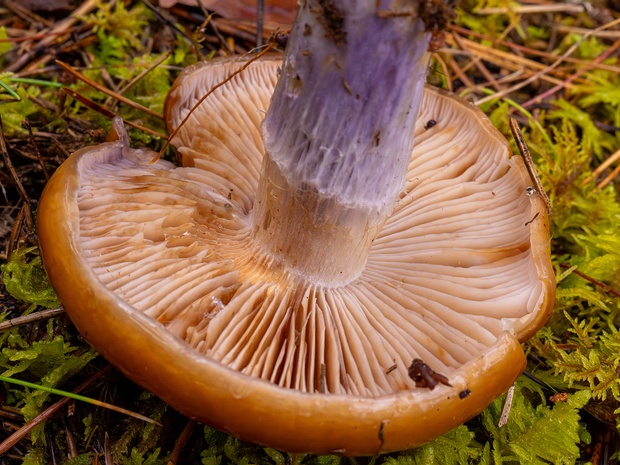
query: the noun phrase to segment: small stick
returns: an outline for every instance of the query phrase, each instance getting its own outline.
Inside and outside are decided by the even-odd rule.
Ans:
[[[6,167],[9,171],[18,191],[20,197],[24,203],[31,205],[31,201],[19,179],[19,178],[15,170],[8,153],[8,149],[6,145],[3,129],[2,122],[2,118],[0,114],[0,150],[2,154],[4,161]]]
[[[191,36],[187,34],[183,28],[177,25],[170,15],[166,13],[159,8],[154,5],[148,0],[142,0],[141,4],[142,3],[152,12],[161,23],[167,26],[171,29],[176,33],[180,35],[192,46],[196,46],[195,42]]]
[[[56,146],[58,148],[62,151],[66,158],[68,158],[71,154],[56,138],[52,138],[51,140]]]
[[[211,27],[216,37],[218,38],[219,42],[224,48],[229,55],[234,55],[235,53],[234,49],[229,45],[227,41],[220,32],[215,22],[212,18],[213,12],[209,17],[208,23]]]
[[[220,46],[223,46],[226,52],[231,55],[234,55],[234,51],[230,48],[226,40],[222,35],[217,27],[213,18],[214,13],[210,13],[205,7],[200,0],[196,0],[196,4],[201,10],[205,17],[205,20],[201,23],[200,28],[201,31],[206,29],[207,26],[210,25],[216,37],[219,42]]]
[[[12,12],[24,20],[36,25],[36,23],[45,25],[46,27],[50,27],[53,21],[48,20],[21,6],[15,2],[3,2],[5,8]]]
[[[105,465],[114,465],[114,463],[109,443],[109,436],[107,431],[105,432],[104,441],[104,453]]]
[[[147,108],[142,105],[127,98],[103,86],[88,78],[67,64],[59,60],[54,61],[62,68],[78,79],[84,82],[90,86],[120,101],[150,115],[163,120],[163,116]]]
[[[472,55],[472,61],[463,67],[463,72],[467,72],[467,70],[473,66],[476,61],[483,59],[488,59],[483,54],[474,52],[470,55]],[[514,27],[513,25],[509,25],[500,35],[496,40],[501,40],[507,37],[513,29]],[[461,42],[470,42],[473,44],[479,45],[475,42],[466,40],[468,39],[461,38]],[[494,51],[495,49],[491,47],[487,47],[482,45],[482,50],[491,49],[489,50]],[[456,41],[454,32],[447,37],[452,37]],[[521,58],[517,55],[512,54],[512,58]],[[468,49],[462,49],[465,51],[471,52],[470,51],[468,46]],[[460,46],[462,44],[457,44]]]
[[[521,132],[518,123],[516,119],[511,117],[510,120],[510,128],[518,148],[525,162],[526,167],[531,179],[534,184],[536,189],[546,204],[548,213],[551,213],[551,203],[536,172],[535,165],[533,159]]]
[[[23,316],[14,318],[0,323],[0,333],[12,328],[20,326],[42,320],[55,317],[64,314],[65,312],[63,308],[57,308],[53,309],[48,309],[40,311]]]
[[[167,461],[167,465],[176,465],[179,461],[182,451],[193,432],[196,426],[196,420],[189,420],[182,432],[177,440],[168,462]]]
[[[513,397],[514,395],[515,385],[513,384],[507,392],[506,397],[498,425],[500,428],[506,425],[508,421],[509,414],[510,414]]]
[[[495,90],[498,91],[502,90],[503,86],[501,86],[478,57],[475,57],[473,61],[474,64]],[[459,35],[454,33],[453,34],[453,38],[462,50],[467,50],[467,47],[463,43]]]
[[[29,228],[32,228],[33,224],[32,214],[29,203],[23,203],[19,211],[12,228],[10,237],[7,246],[7,250],[6,255],[8,260],[10,258],[13,252],[18,246],[18,237],[20,233],[24,221],[29,224]]]
[[[26,129],[29,134],[30,142],[34,150],[37,159],[42,169],[44,175],[47,181],[48,181],[50,177],[46,167],[44,161],[34,137],[33,133],[32,128],[28,120],[22,120],[22,127]]]

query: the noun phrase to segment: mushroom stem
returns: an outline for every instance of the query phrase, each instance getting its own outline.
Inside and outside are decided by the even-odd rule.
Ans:
[[[254,210],[253,237],[276,263],[303,278],[322,286],[339,286],[357,278],[364,267],[369,249],[403,189],[414,140],[414,127],[428,66],[428,44],[431,35],[424,23],[418,1],[336,0],[307,0],[302,2],[289,38],[283,68],[262,128],[266,152]]]

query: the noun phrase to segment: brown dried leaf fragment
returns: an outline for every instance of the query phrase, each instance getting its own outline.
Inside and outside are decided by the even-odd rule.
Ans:
[[[445,375],[436,372],[420,359],[415,358],[412,362],[408,370],[409,377],[416,383],[416,387],[427,388],[433,390],[437,384],[441,383],[441,384],[452,387],[448,379]]]

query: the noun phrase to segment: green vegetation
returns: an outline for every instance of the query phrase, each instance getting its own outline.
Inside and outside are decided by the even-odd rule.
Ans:
[[[222,464],[416,464],[561,464],[586,463],[603,432],[620,430],[620,192],[618,180],[599,187],[602,178],[592,172],[620,146],[620,73],[607,69],[565,63],[552,77],[560,82],[579,69],[583,73],[565,89],[545,99],[544,105],[527,107],[527,112],[514,102],[524,102],[543,91],[531,86],[487,101],[482,107],[509,139],[508,116],[517,114],[527,126],[523,131],[552,204],[552,255],[558,283],[556,305],[548,325],[525,345],[529,355],[528,371],[539,383],[523,376],[517,382],[508,423],[500,429],[497,425],[504,403],[503,395],[478,417],[417,450],[380,457],[351,459],[284,454],[275,450],[250,445],[198,424],[179,463]],[[91,387],[88,396],[118,404],[162,423],[163,428],[78,402],[74,416],[64,413],[37,426],[19,450],[25,457],[7,463],[44,464],[52,448],[61,457],[69,457],[68,430],[79,445],[76,457],[57,461],[66,465],[89,463],[105,448],[123,465],[167,464],[186,419],[112,370]],[[0,375],[69,391],[106,364],[82,340],[66,317],[58,318],[0,331]],[[95,38],[84,50],[91,60],[84,75],[104,85],[108,79],[124,85],[144,72],[164,54],[145,46],[144,31],[163,27],[142,3],[101,2],[95,12],[81,19],[91,25]],[[41,77],[42,82],[26,81],[9,72],[0,74],[0,80],[21,98],[0,89],[3,128],[6,137],[28,138],[20,122],[27,117],[37,129],[62,134],[78,125],[86,135],[76,145],[102,140],[105,133],[95,131],[110,124],[108,119],[72,99],[55,111],[36,102],[44,99],[59,106],[64,94],[57,88],[61,76],[53,73]],[[60,305],[48,283],[36,249],[26,239],[1,268],[4,286],[0,322],[43,307],[52,308]],[[476,15],[478,9],[505,6],[507,1],[463,1],[457,24],[486,38],[470,38],[489,48],[494,37],[538,50],[552,38],[547,24],[539,16],[525,17],[517,13]],[[163,101],[177,70],[201,58],[194,47],[200,42],[197,33],[190,42],[173,28],[169,38],[174,45],[169,56],[123,94],[160,114],[163,110]],[[49,392],[2,383],[2,401],[27,423],[59,398]],[[610,47],[609,40],[570,32],[550,47],[556,58],[578,43],[571,57],[591,62]],[[62,84],[130,119],[163,133],[163,121],[113,101],[79,80]],[[591,18],[576,14],[557,18],[563,26],[596,27]],[[163,142],[138,130],[131,130],[132,143],[157,149]],[[3,66],[8,62],[7,29],[0,27],[0,59]],[[460,88],[468,96],[496,95],[489,82],[480,89]],[[449,82],[435,59],[431,78],[447,88]],[[620,65],[618,58],[607,58],[601,62],[612,67]],[[484,82],[473,66],[468,73],[472,80]],[[568,393],[565,399],[548,400],[555,393]],[[438,55],[446,63],[452,55]],[[508,27],[513,33],[503,37]],[[11,420],[20,427],[23,421]]]

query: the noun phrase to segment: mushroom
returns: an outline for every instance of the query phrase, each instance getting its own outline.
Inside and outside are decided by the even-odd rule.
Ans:
[[[395,70],[393,54],[355,48],[355,30],[343,16],[346,40],[320,30],[335,32],[333,23],[320,25],[309,1],[299,12],[283,64],[276,56],[250,62],[245,58],[221,59],[197,64],[184,71],[169,94],[165,115],[169,128],[177,128],[206,91],[244,67],[224,85],[216,89],[188,118],[174,140],[182,160],[181,168],[161,159],[151,163],[154,153],[130,148],[121,120],[115,120],[107,143],[79,150],[60,167],[46,187],[39,209],[38,227],[43,258],[53,286],[78,329],[98,351],[131,378],[186,415],[247,440],[293,452],[371,455],[418,446],[475,416],[513,383],[526,366],[521,344],[545,323],[554,301],[554,277],[549,258],[549,227],[545,203],[535,190],[521,156],[512,156],[508,143],[479,109],[451,94],[423,85],[425,53],[409,49],[412,42],[428,43],[429,35],[416,17],[370,15],[364,31],[396,25],[397,32],[377,31],[390,46],[407,49],[399,55],[410,69]],[[370,66],[374,71],[338,77],[340,45],[348,50],[350,66]],[[381,99],[385,107],[365,115],[343,107],[345,101],[366,102]],[[313,126],[327,128],[316,143]],[[373,73],[385,73],[390,82],[378,81]],[[344,172],[331,156],[349,163]],[[371,89],[372,97],[356,92],[365,86]],[[355,2],[350,11],[376,1]],[[307,40],[320,42],[306,54]]]

